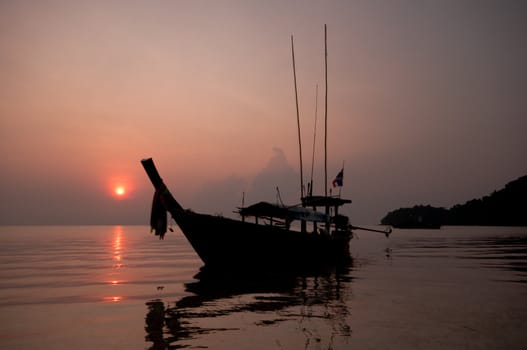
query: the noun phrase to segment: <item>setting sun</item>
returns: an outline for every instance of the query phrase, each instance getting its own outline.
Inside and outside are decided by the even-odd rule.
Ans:
[[[124,176],[111,176],[106,179],[106,193],[114,199],[121,200],[128,199],[134,191],[134,186],[130,179]]]
[[[118,196],[123,196],[125,193],[126,192],[124,187],[123,186],[119,186],[115,188],[115,194]]]

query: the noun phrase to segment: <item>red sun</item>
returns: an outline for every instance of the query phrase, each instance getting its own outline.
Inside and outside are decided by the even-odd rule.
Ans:
[[[115,195],[119,197],[123,197],[126,193],[126,189],[122,186],[117,186],[114,191]]]

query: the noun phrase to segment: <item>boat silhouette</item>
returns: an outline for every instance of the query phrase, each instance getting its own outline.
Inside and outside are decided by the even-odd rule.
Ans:
[[[283,268],[330,264],[350,258],[349,247],[353,226],[350,225],[347,217],[338,213],[338,207],[352,201],[333,197],[312,196],[303,198],[303,206],[289,207],[261,202],[238,210],[241,216],[239,220],[216,215],[198,213],[183,207],[174,197],[161,178],[153,161],[150,157],[141,162],[155,189],[153,212],[151,223],[156,233],[161,236],[166,232],[166,216],[162,214],[168,211],[205,265],[209,267],[244,267]],[[328,208],[331,204],[336,214],[331,216],[309,208],[308,206]],[[311,228],[301,223],[312,222]],[[293,225],[295,221],[300,222],[300,227]],[[248,222],[250,217],[254,217],[254,222]],[[318,228],[317,223],[322,225]]]

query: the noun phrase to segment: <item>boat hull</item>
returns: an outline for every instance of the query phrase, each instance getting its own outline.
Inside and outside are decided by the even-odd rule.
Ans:
[[[183,211],[184,212],[173,213],[173,217],[192,246],[206,266],[218,266],[241,267],[245,266],[274,267],[290,267],[316,265],[339,262],[350,258],[349,249],[350,234],[344,232],[339,235],[326,235],[288,230],[281,227],[251,223],[222,217]]]

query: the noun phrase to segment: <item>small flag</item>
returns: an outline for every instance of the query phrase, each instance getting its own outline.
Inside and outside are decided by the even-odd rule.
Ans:
[[[332,183],[333,187],[342,187],[343,185],[343,167],[340,172],[339,172],[335,178]]]

